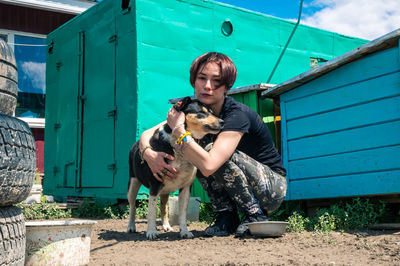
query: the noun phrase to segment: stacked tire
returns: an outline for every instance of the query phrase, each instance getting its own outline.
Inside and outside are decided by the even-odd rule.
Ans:
[[[24,265],[25,258],[26,232],[24,217],[20,209],[14,205],[25,200],[28,196],[31,190],[34,181],[36,164],[35,141],[29,126],[23,121],[11,116],[15,113],[17,92],[18,88],[17,83],[17,69],[14,55],[10,47],[0,38],[0,265]]]
[[[14,54],[6,42],[0,39],[0,113],[11,115],[13,115],[17,102],[17,94],[18,90],[17,79],[17,71]]]

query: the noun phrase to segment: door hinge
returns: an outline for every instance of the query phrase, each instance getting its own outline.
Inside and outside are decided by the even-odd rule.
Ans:
[[[87,95],[85,94],[81,94],[83,95],[79,95],[79,100],[83,102],[86,100],[87,100]]]
[[[113,35],[109,38],[108,42],[109,40],[110,43],[118,41],[117,40],[117,35]]]
[[[61,62],[57,62],[56,65],[56,69],[58,72],[63,65],[63,63]]]
[[[117,113],[117,111],[118,110],[114,109],[110,111],[109,110],[108,115],[110,117],[116,117]]]
[[[55,166],[53,168],[53,175],[56,176],[56,175],[59,171],[59,168]]]
[[[54,41],[52,41],[48,46],[48,54],[52,54],[53,52],[54,45]]]

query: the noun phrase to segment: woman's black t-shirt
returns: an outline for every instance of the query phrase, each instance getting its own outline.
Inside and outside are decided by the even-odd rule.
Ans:
[[[283,166],[280,155],[275,147],[270,133],[268,128],[264,123],[259,115],[253,110],[247,106],[234,100],[232,97],[227,96],[225,100],[221,111],[219,117],[224,120],[224,126],[222,131],[235,131],[244,133],[241,140],[238,145],[237,150],[241,151],[259,162],[269,166],[273,170],[278,173],[285,176],[286,172]]]

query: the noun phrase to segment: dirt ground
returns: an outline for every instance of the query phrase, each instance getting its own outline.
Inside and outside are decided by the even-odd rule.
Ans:
[[[145,236],[146,222],[140,219],[137,224],[137,233],[126,234],[127,220],[97,220],[97,224],[93,227],[91,243],[90,265],[241,265],[400,265],[400,231],[370,231],[351,233],[343,233],[335,232],[323,235],[308,232],[298,233],[287,233],[283,236],[278,238],[257,238],[253,237],[237,238],[233,236],[223,237],[205,237],[203,231],[207,225],[201,224],[192,224],[188,227],[194,234],[196,238],[181,240],[179,236],[179,228],[174,226],[175,232],[160,232],[160,238],[155,241],[148,241]],[[157,229],[161,230],[160,223]]]

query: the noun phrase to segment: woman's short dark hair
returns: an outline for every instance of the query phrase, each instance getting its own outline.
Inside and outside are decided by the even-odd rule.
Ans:
[[[206,63],[212,62],[216,63],[220,66],[221,74],[221,85],[225,85],[228,90],[232,87],[236,79],[237,71],[236,67],[231,59],[227,56],[221,53],[215,52],[208,52],[196,58],[193,62],[190,68],[190,82],[193,87],[195,86],[195,83],[199,70],[204,67]]]

